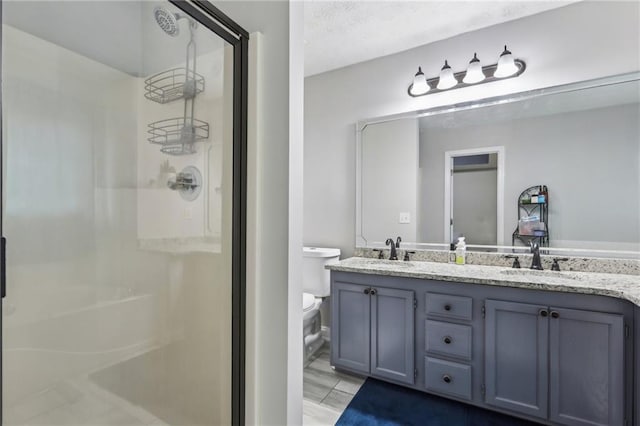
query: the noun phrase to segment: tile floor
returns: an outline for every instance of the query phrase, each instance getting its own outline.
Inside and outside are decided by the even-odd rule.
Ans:
[[[305,426],[315,425],[334,425],[355,394],[364,382],[364,378],[351,375],[333,370],[329,363],[329,347],[326,343],[305,366],[303,378],[303,422]]]
[[[5,408],[4,421],[7,426],[42,426],[46,425],[87,426],[165,426],[168,425],[142,408],[133,405],[83,378],[71,381],[61,382],[54,386],[39,393],[28,397],[16,404]]]

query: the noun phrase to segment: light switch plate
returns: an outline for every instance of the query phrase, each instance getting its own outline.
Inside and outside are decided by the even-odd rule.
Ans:
[[[411,221],[410,216],[410,212],[400,212],[399,215],[399,223],[402,224],[409,224]]]

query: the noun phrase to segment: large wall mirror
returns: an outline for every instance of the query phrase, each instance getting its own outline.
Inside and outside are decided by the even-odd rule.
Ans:
[[[447,245],[462,234],[477,250],[492,250],[496,247],[527,246],[531,239],[551,248],[638,252],[640,246],[640,73],[633,73],[464,104],[394,116],[365,120],[357,124],[357,247],[380,246],[386,238],[399,236],[416,246]]]

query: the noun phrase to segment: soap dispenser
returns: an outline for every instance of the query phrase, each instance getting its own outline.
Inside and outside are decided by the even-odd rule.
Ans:
[[[456,245],[456,261],[455,263],[459,265],[464,265],[466,262],[466,248],[465,237],[458,237],[458,241]]]

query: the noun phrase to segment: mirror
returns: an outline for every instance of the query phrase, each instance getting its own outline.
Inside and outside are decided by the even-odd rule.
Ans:
[[[448,107],[362,121],[357,124],[357,247],[380,246],[389,237],[401,236],[403,240],[424,248],[434,244],[443,249],[463,234],[474,248],[489,250],[498,246],[525,246],[532,240],[551,248],[632,251],[640,251],[640,73],[623,75],[528,92]]]

